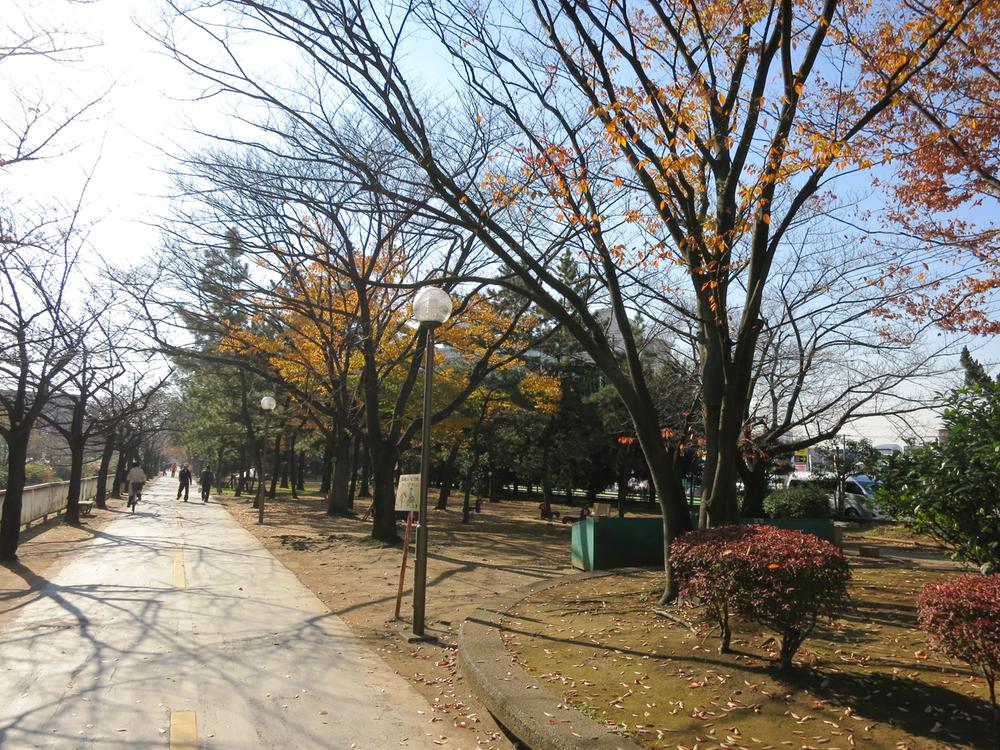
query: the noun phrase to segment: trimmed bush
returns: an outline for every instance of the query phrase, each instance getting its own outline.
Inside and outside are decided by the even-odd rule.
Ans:
[[[731,634],[729,615],[732,604],[736,599],[736,583],[740,577],[741,564],[739,555],[735,554],[735,549],[745,547],[747,538],[752,536],[754,527],[748,525],[738,526],[734,525],[690,532],[676,539],[671,545],[671,561],[674,573],[679,583],[679,593],[688,598],[697,598],[706,608],[710,617],[719,625],[721,633],[720,653],[729,652]]]
[[[790,519],[811,518],[828,518],[830,514],[830,506],[829,493],[819,487],[794,487],[774,491],[764,499],[763,507],[771,518],[786,518]]]
[[[833,617],[847,605],[847,587],[850,577],[849,565],[837,547],[810,534],[760,525],[722,527],[692,532],[676,539],[671,548],[672,560],[682,595],[701,599],[722,628],[722,651],[728,650],[730,633],[728,618],[731,613],[773,629],[781,636],[780,663],[782,669],[790,669],[794,655],[822,617]]]
[[[997,675],[1000,671],[1000,575],[965,574],[943,582],[926,585],[918,598],[918,619],[921,629],[927,632],[932,645],[949,656],[963,661],[983,673],[988,685],[995,725],[1000,723],[995,686]]]

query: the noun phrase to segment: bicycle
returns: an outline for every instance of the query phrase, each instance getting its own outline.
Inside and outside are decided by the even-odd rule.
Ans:
[[[131,484],[129,496],[127,505],[131,510],[134,514],[137,502],[141,500],[143,483],[139,482],[133,482]]]

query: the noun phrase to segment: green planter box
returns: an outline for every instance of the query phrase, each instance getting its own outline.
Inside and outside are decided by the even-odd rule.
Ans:
[[[621,567],[663,566],[663,526],[661,518],[615,518],[601,517],[585,519],[572,524],[572,566],[585,571],[602,570]]]
[[[661,518],[627,518],[623,519],[602,517],[584,519],[573,524],[571,542],[571,561],[574,568],[587,571],[627,567],[658,567],[663,565],[663,527]],[[740,523],[746,524],[753,523],[806,532],[837,545],[841,546],[840,529],[836,528],[831,519],[741,519]]]

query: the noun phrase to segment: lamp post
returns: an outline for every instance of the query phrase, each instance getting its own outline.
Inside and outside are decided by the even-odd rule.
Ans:
[[[424,639],[428,532],[428,521],[427,517],[431,428],[432,383],[434,359],[434,329],[448,320],[452,310],[452,300],[445,290],[434,287],[424,287],[416,295],[413,301],[413,317],[425,330],[425,361],[419,506],[414,574],[412,632],[415,639]]]
[[[263,464],[263,441],[259,440],[257,453],[258,457],[257,465],[258,481],[257,489],[258,509],[258,524],[263,526],[264,520],[264,504],[265,500],[264,487]],[[271,396],[264,396],[259,403],[267,418],[273,412],[276,407],[276,400]]]

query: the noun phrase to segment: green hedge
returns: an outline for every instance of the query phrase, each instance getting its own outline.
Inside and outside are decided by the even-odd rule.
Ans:
[[[794,487],[775,491],[766,497],[764,501],[764,509],[771,518],[826,518],[830,516],[830,504],[828,492],[818,487]]]

